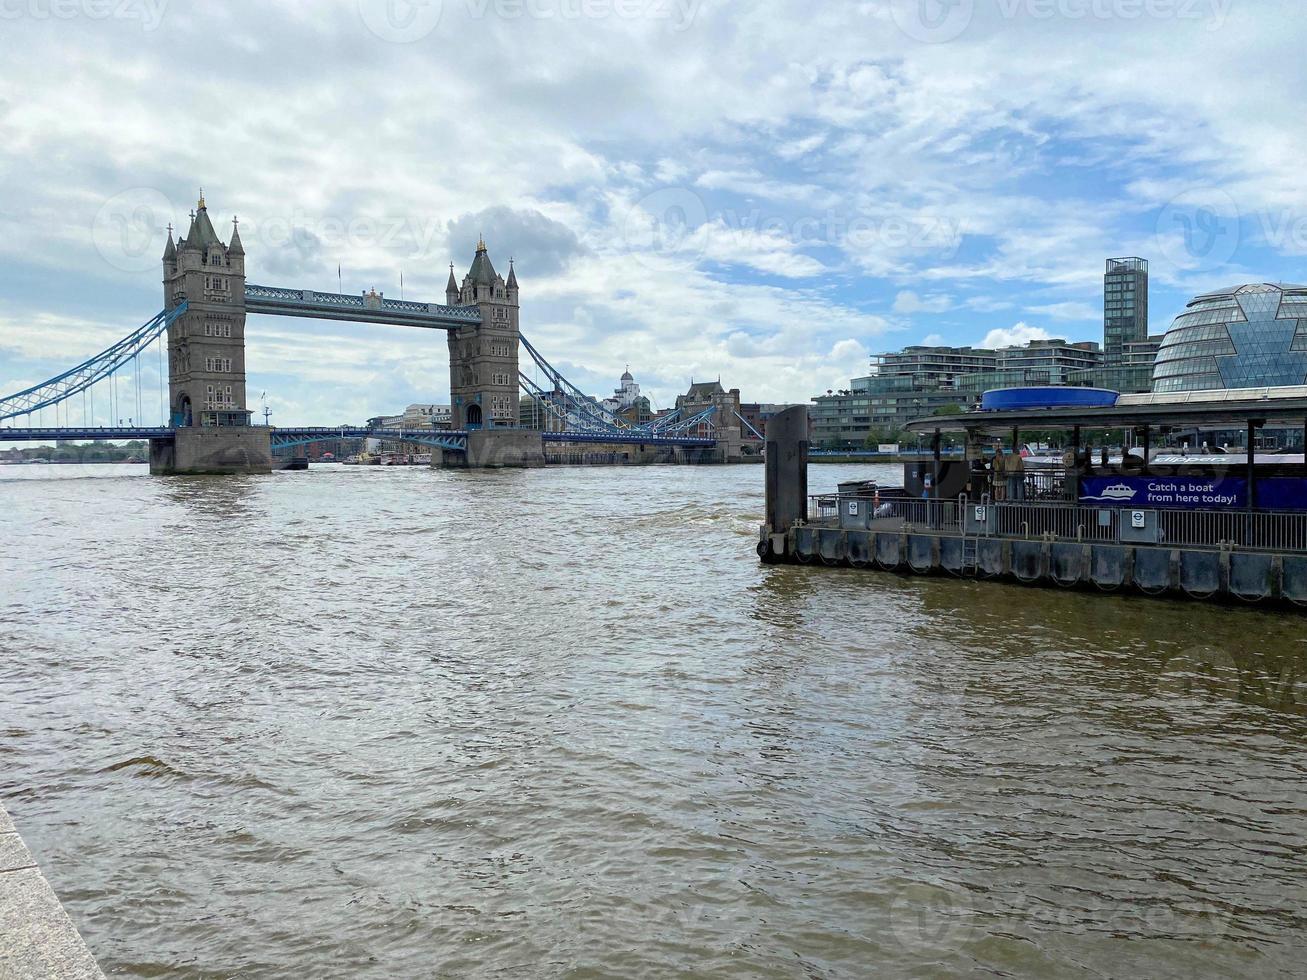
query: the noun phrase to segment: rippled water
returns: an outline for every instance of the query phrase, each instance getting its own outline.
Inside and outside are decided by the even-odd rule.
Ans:
[[[125,976],[282,977],[501,976],[1301,976],[1307,951],[1307,655],[1301,616],[844,570],[761,567],[752,552],[761,510],[761,467],[566,469],[485,473],[329,468],[257,479],[151,479],[134,467],[0,467],[0,794],[107,972]],[[814,491],[866,470],[813,466]]]

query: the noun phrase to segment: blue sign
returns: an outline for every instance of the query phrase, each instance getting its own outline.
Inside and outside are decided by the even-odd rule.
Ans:
[[[1307,510],[1307,479],[1286,477],[1272,477],[1258,480],[1256,502],[1258,509],[1302,511]]]
[[[1080,482],[1080,502],[1087,505],[1153,508],[1200,509],[1244,508],[1247,503],[1247,480],[1235,478],[1180,476],[1172,477],[1111,476],[1082,478]]]

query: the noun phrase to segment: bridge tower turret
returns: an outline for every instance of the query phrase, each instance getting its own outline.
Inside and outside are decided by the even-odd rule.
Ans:
[[[186,300],[188,310],[168,327],[169,391],[169,420],[176,433],[173,449],[156,460],[152,449],[152,466],[155,472],[267,472],[271,466],[268,430],[251,428],[247,404],[245,350],[245,254],[235,217],[230,243],[224,244],[215,232],[202,191],[185,237],[174,244],[171,229],[163,257],[164,308],[172,309]]]
[[[446,303],[451,306],[460,305],[460,291],[454,275],[454,266],[452,262],[450,264],[450,271],[446,289]]]

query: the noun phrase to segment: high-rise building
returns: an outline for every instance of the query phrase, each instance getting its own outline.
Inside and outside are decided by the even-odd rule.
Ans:
[[[1146,342],[1148,338],[1148,261],[1137,257],[1108,258],[1104,279],[1104,363],[1108,368],[1123,363],[1126,344]]]

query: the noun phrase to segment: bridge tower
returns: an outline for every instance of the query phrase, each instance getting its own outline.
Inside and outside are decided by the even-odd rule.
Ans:
[[[451,264],[445,302],[457,306],[478,306],[481,323],[464,325],[448,333],[452,426],[469,432],[466,466],[543,466],[543,445],[539,432],[519,428],[519,287],[511,259],[507,281],[495,271],[483,238],[478,243],[472,264],[459,287]]]
[[[174,243],[171,227],[162,260],[165,309],[172,309],[186,300],[188,310],[168,327],[170,423],[175,435],[173,443],[151,445],[151,469],[157,473],[251,473],[271,471],[270,435],[265,427],[252,427],[245,382],[245,255],[235,217],[229,245],[222,242],[214,230],[202,192],[185,237]]]

